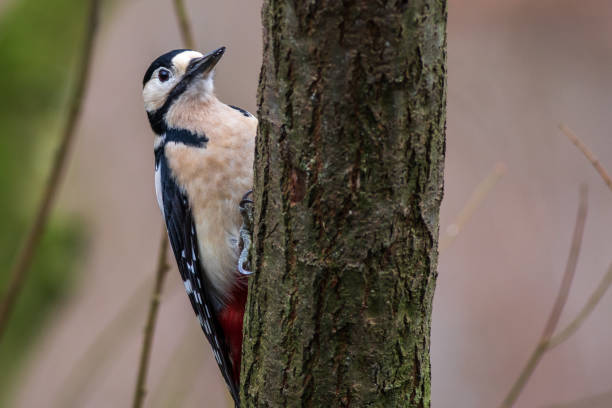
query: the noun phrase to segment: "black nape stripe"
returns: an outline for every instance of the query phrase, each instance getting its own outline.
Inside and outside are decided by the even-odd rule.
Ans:
[[[209,139],[204,135],[197,134],[185,129],[170,128],[165,132],[165,136],[162,143],[154,148],[155,162],[156,170],[163,159],[163,154],[165,146],[168,142],[174,142],[198,148],[206,148]]]
[[[207,143],[210,140],[204,135],[197,134],[185,129],[181,129],[171,128],[166,132],[166,136],[164,144],[170,142],[181,143],[190,146],[201,148],[205,148]]]
[[[244,115],[246,117],[251,117],[252,115],[247,111],[243,109],[233,105],[227,105],[234,109],[238,111]]]

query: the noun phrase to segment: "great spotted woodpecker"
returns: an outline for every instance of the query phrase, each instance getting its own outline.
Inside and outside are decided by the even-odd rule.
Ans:
[[[210,344],[215,358],[237,407],[239,403],[238,389],[241,353],[243,316],[247,292],[246,276],[242,266],[245,257],[240,255],[240,241],[242,220],[239,207],[244,196],[251,188],[253,180],[254,143],[258,119],[246,111],[220,102],[213,93],[213,70],[226,49],[222,47],[205,55],[191,50],[174,50],[155,59],[146,72],[143,81],[143,97],[150,124],[155,134],[155,185],[158,203],[164,217],[172,249],[191,304]]]

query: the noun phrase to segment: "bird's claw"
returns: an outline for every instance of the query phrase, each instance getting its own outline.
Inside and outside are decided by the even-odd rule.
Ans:
[[[254,190],[249,190],[242,198],[239,204],[239,207],[242,214],[244,210],[245,211],[247,205],[252,204],[254,204],[253,200],[249,199],[248,197],[252,195],[253,191]],[[244,213],[243,216],[244,218]]]
[[[248,198],[253,192],[253,190],[249,190],[243,197],[239,205],[240,211],[243,218],[243,223],[240,229],[241,252],[238,261],[238,269],[241,275],[249,275],[253,273],[246,268],[250,268],[250,262],[249,255],[251,244],[251,238],[253,231],[253,206],[254,202]]]

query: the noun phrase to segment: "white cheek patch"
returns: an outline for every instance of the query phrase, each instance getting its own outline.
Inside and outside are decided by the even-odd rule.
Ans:
[[[176,69],[177,74],[182,76],[185,72],[191,60],[195,58],[200,58],[204,56],[200,52],[194,51],[188,50],[190,51],[185,51],[174,56],[172,60],[172,63]]]
[[[175,81],[176,80],[172,79],[164,83],[160,83],[156,76],[151,78],[144,88],[143,91],[143,97],[145,108],[147,112],[152,112],[160,108],[164,103],[169,93],[174,85]]]

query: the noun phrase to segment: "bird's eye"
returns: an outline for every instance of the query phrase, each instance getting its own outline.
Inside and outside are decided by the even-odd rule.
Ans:
[[[159,77],[160,82],[166,82],[170,77],[170,72],[166,69],[161,69],[158,74],[158,79]]]

